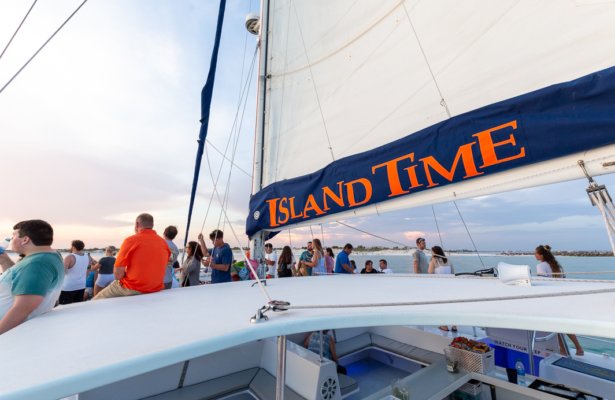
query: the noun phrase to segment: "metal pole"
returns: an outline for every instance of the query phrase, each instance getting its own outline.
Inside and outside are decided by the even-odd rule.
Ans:
[[[285,379],[286,359],[286,336],[277,336],[278,348],[278,353],[276,388],[276,400],[284,400]]]
[[[535,376],[536,376],[535,372],[534,357],[534,349],[536,332],[534,331],[527,331],[528,341],[528,353],[529,359],[530,375]]]
[[[323,340],[323,331],[321,330],[319,331],[320,339],[320,361],[321,365],[323,361],[323,345],[324,347]]]
[[[265,128],[267,122],[266,113],[267,72],[268,42],[269,0],[261,0],[260,26],[259,45],[260,49],[259,56],[258,89],[255,135],[254,156],[253,184],[252,191],[253,195],[262,189],[263,168],[262,164],[263,160]]]
[[[265,108],[267,84],[267,63],[268,39],[269,0],[261,0],[260,26],[259,45],[260,49],[259,56],[258,91],[255,134],[254,157],[254,161],[252,195],[258,192],[262,189],[264,140],[266,120],[266,108]],[[264,237],[262,231],[253,238],[251,249],[251,258],[259,261],[259,274],[262,270],[261,261],[264,248]]]

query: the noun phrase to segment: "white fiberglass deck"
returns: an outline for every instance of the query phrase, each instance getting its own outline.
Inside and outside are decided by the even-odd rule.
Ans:
[[[338,275],[318,277],[269,280],[267,289],[273,299],[289,301],[293,306],[374,304],[370,307],[293,309],[285,312],[268,313],[269,321],[251,325],[250,318],[266,301],[259,287],[250,287],[251,281],[176,289],[148,295],[97,301],[60,307],[0,336],[0,343],[3,383],[0,387],[0,395],[3,399],[26,398],[59,398],[243,343],[274,336],[331,328],[394,325],[431,325],[452,324],[564,332],[615,338],[615,283],[565,280],[535,280],[532,287],[504,285],[496,279],[401,275]],[[377,303],[446,302],[441,304],[401,305],[389,307]],[[501,299],[492,301],[466,302],[473,299]],[[554,296],[538,298],[522,298],[528,296]],[[93,351],[98,345],[107,351]],[[507,297],[522,297],[512,300],[501,300]]]

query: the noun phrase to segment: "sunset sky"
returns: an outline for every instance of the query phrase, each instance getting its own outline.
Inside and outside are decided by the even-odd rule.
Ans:
[[[200,123],[200,92],[207,76],[218,6],[217,1],[121,0],[90,1],[0,96],[0,149],[3,166],[0,217],[0,235],[10,235],[13,225],[20,220],[38,218],[50,221],[56,232],[55,247],[64,248],[74,239],[82,239],[88,248],[116,244],[131,233],[135,216],[142,212],[153,213],[159,233],[167,224],[177,225],[183,242]],[[609,249],[609,242],[599,212],[590,205],[584,190],[588,184],[582,180],[456,202],[480,250],[530,249],[539,244],[551,244],[554,249]],[[220,150],[226,147],[241,94],[257,41],[244,30],[245,15],[259,10],[257,0],[228,0],[210,127],[209,141]],[[79,4],[81,0],[40,1],[0,62],[0,88]],[[244,224],[250,196],[256,87],[252,81],[239,136],[235,163],[241,168],[232,170],[228,214],[239,237],[235,239],[226,225],[222,226],[231,245],[247,245]],[[431,245],[439,241],[431,207],[422,207],[345,223],[403,244],[413,245],[417,236],[426,236]],[[203,228],[207,233],[219,225],[220,207],[216,200],[205,219],[212,192],[212,175],[217,175],[223,158],[209,148],[211,170],[204,159],[190,239]],[[445,248],[458,249],[472,246],[453,203],[434,206]],[[325,245],[356,244],[396,246],[332,222],[323,226]],[[24,0],[5,0],[0,3],[0,44],[3,48],[32,3]],[[311,235],[309,227],[281,233],[274,241],[275,246],[303,244]],[[229,170],[226,162],[222,170],[219,190],[224,193]],[[598,182],[610,185],[615,195],[615,176],[597,177]],[[312,227],[313,235],[321,237],[320,224]]]

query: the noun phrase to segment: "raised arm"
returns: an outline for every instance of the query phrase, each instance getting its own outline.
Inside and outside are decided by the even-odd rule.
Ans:
[[[2,270],[2,272],[6,272],[8,269],[14,265],[14,263],[10,258],[6,252],[0,254],[0,267]]]
[[[199,233],[198,237],[197,237],[199,245],[203,253],[204,257],[206,256],[210,256],[209,252],[205,243],[203,234],[201,233]]]

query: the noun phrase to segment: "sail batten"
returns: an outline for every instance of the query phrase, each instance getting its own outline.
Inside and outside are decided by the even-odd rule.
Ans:
[[[247,234],[263,229],[273,230],[310,220],[334,219],[333,214],[364,208],[360,213],[375,212],[373,203],[386,210],[391,203],[416,204],[411,198],[423,192],[468,192],[459,186],[470,180],[482,181],[508,170],[529,167],[554,179],[540,179],[541,184],[562,180],[562,175],[547,173],[546,163],[578,153],[611,146],[615,137],[613,72],[615,54],[610,49],[614,32],[615,4],[578,7],[572,4],[525,1],[417,2],[383,1],[302,1],[272,0],[274,16],[270,36],[269,104],[263,170],[263,190],[252,197]],[[326,189],[344,197],[344,206],[325,204],[322,194]],[[514,185],[480,183],[493,189],[482,194],[493,193]],[[450,198],[449,194],[433,198],[435,202]]]

